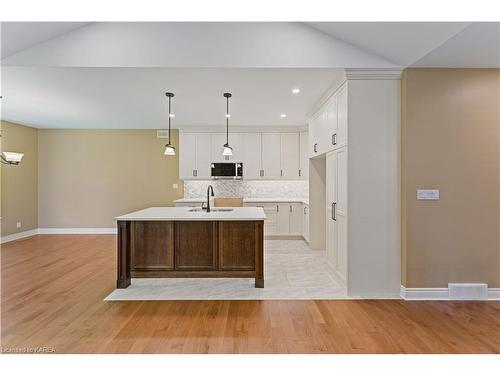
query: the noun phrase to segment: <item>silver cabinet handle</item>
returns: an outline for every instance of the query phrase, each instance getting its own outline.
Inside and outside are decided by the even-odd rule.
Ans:
[[[332,202],[332,220],[336,221],[337,220],[336,213],[336,207],[337,203],[336,202]]]
[[[299,177],[301,177],[301,170],[300,168],[298,173]]]
[[[280,175],[283,176],[283,170],[280,170]]]
[[[292,205],[289,206],[290,212],[292,212]]]
[[[314,152],[318,152],[317,149],[317,143],[315,143],[313,147]]]
[[[276,211],[279,212],[279,205],[276,206]]]
[[[335,133],[333,134],[332,135],[332,145],[336,145],[337,143],[337,134]]]

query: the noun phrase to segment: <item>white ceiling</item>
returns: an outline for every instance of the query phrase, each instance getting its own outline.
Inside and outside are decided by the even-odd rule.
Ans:
[[[2,67],[2,119],[40,128],[165,128],[167,122],[166,91],[174,91],[173,110],[176,116],[173,123],[173,127],[200,126],[223,126],[225,122],[225,100],[222,95],[226,90],[232,92],[234,97],[230,100],[231,126],[298,126],[306,124],[306,115],[320,97],[344,71],[332,69],[283,69],[247,68],[233,69],[193,68],[54,68]],[[301,93],[293,96],[291,90],[299,86]],[[280,113],[284,113],[288,116],[282,120]]]
[[[441,45],[440,47],[432,51],[413,64],[414,67],[421,67],[460,68],[464,67],[471,68],[500,68],[500,23],[473,23]]]
[[[394,63],[312,28],[304,24],[295,22],[142,22],[95,22],[58,37],[47,40],[37,45],[19,52],[2,60],[2,66],[141,67],[275,67],[384,68],[396,67]]]
[[[322,31],[331,36],[345,41],[389,60],[401,66],[409,66],[467,27],[471,23],[463,22],[314,22],[307,25]]]
[[[1,27],[0,59],[2,59],[21,51],[39,44],[46,41],[62,35],[88,24],[84,22],[2,22]]]

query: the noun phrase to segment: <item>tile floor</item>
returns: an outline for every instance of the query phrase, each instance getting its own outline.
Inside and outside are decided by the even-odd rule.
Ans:
[[[109,301],[130,300],[209,300],[232,299],[236,300],[245,299],[338,299],[347,298],[345,288],[327,264],[325,251],[312,251],[303,240],[265,240],[264,249],[265,262],[264,266],[265,278],[265,289],[254,288],[254,279],[234,279],[226,278],[210,279],[206,278],[180,279],[132,279],[132,284],[126,289],[117,289],[104,299]]]

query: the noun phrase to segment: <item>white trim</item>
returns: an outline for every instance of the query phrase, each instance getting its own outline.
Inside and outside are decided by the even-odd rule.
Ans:
[[[402,75],[402,69],[360,69],[355,68],[351,69],[345,69],[347,80],[400,80]]]
[[[38,228],[30,230],[3,236],[0,238],[0,242],[1,244],[20,239],[33,236],[38,234]]]
[[[488,300],[500,300],[500,288],[488,288]]]
[[[400,295],[402,299],[407,300],[448,300],[450,301],[448,288],[406,288],[401,285],[400,288]],[[500,300],[500,288],[488,288],[488,300]]]
[[[38,228],[39,234],[117,234],[117,229],[115,228]]]
[[[231,126],[229,133],[255,133],[282,132],[303,132],[308,130],[307,125],[281,126],[275,126],[272,125],[268,126]],[[185,126],[187,127],[178,128],[179,133],[200,133],[198,132],[207,133],[216,133],[225,132],[225,126]]]

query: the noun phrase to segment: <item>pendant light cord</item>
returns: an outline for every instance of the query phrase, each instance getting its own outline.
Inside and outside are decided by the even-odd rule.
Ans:
[[[228,118],[229,112],[229,96],[227,96],[226,99],[227,104],[226,105],[226,144],[228,144],[228,130],[229,116]]]
[[[168,143],[171,144],[171,96],[169,96],[168,99],[169,106],[168,113],[169,111],[168,122],[169,129],[168,136]]]

